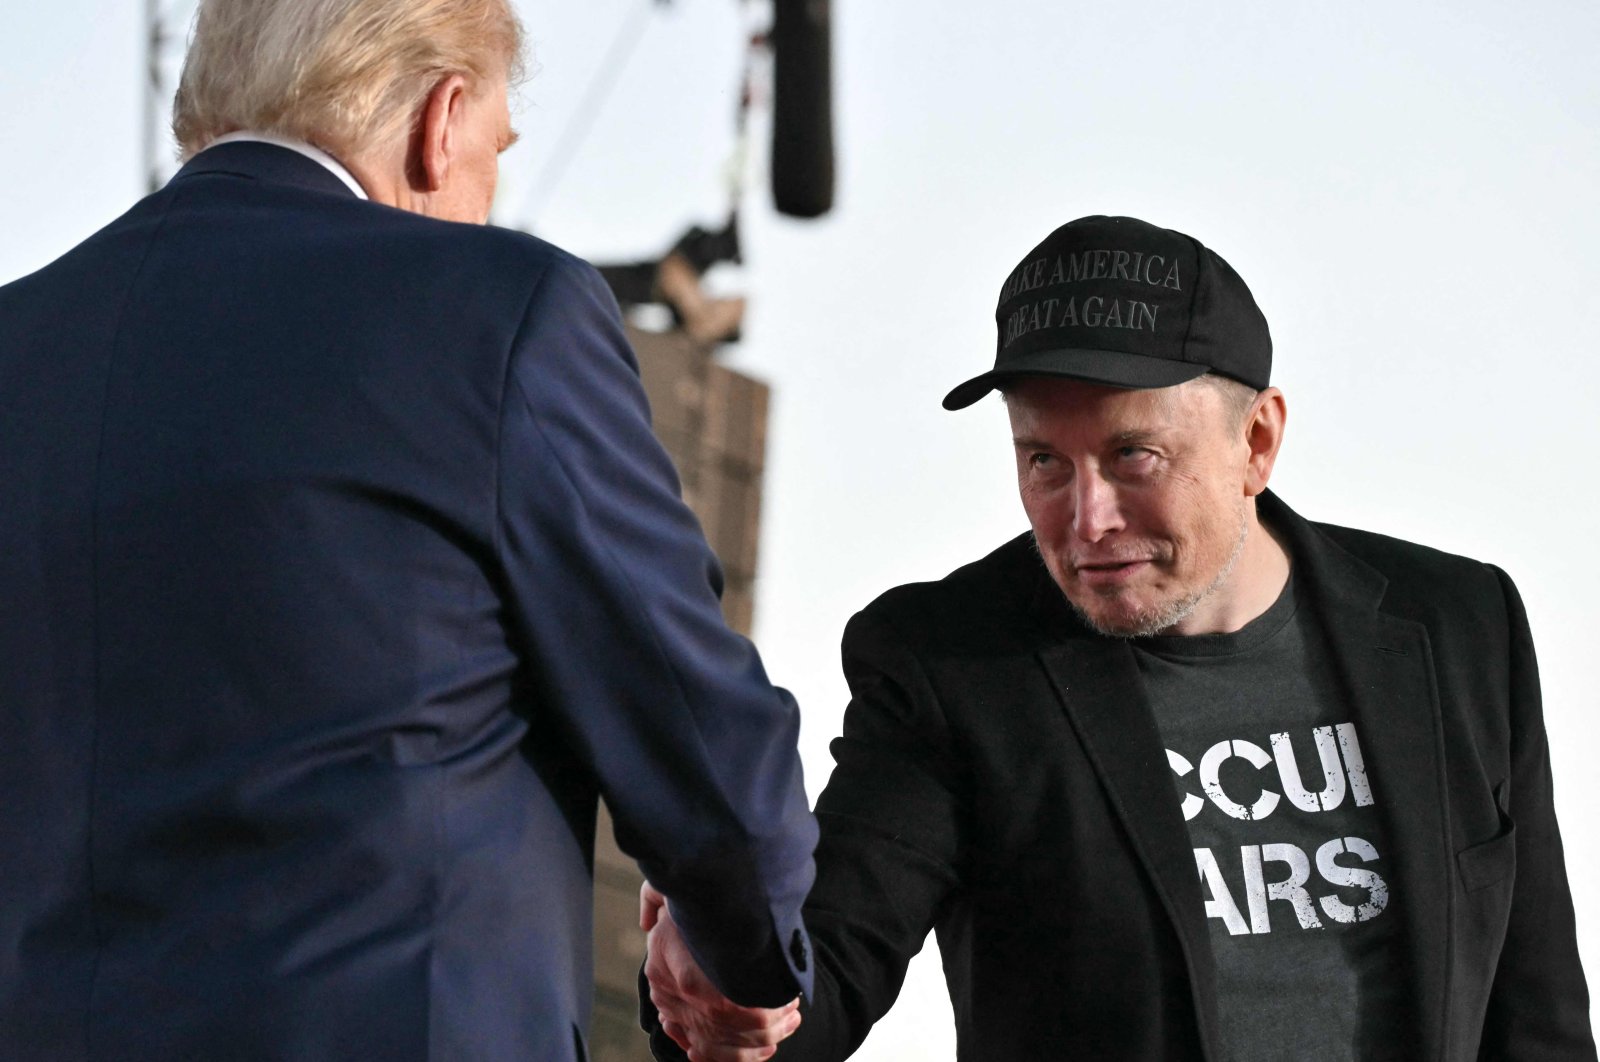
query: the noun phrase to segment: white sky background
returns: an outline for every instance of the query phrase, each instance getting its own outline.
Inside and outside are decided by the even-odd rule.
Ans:
[[[743,342],[729,360],[774,385],[757,636],[772,675],[801,699],[810,790],[821,789],[846,695],[836,659],[846,618],[889,585],[941,575],[1022,530],[1003,412],[993,398],[958,415],[939,409],[942,393],[992,360],[994,298],[1007,271],[1053,226],[1086,213],[1124,213],[1195,234],[1244,275],[1271,323],[1291,419],[1274,486],[1303,515],[1387,532],[1501,563],[1523,590],[1540,652],[1558,795],[1589,980],[1600,981],[1600,845],[1593,761],[1600,734],[1592,612],[1600,596],[1600,509],[1594,494],[1600,222],[1600,9],[1588,4],[1398,3],[1383,5],[1159,2],[1131,10],[1039,0],[993,2],[834,0],[840,199],[830,218],[808,224],[776,218],[764,187],[765,139],[756,141],[744,217],[747,268],[718,281],[752,296]],[[537,61],[517,118],[525,140],[506,157],[501,220],[536,217],[540,234],[593,259],[651,257],[691,222],[720,219],[746,16],[733,0],[593,0],[559,5],[520,0]],[[124,209],[140,190],[141,4],[11,1],[6,12],[8,56],[0,68],[0,141],[13,161],[0,202],[0,282],[42,265]],[[903,1000],[856,1057],[874,1062],[952,1057],[949,1009],[931,947],[912,971]],[[619,27],[650,5],[639,46],[564,179],[543,203],[528,202],[541,168]]]

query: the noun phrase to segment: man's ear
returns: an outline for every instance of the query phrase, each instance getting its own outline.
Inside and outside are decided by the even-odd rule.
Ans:
[[[438,193],[449,178],[452,165],[457,153],[460,128],[469,94],[469,86],[463,74],[451,74],[438,81],[429,92],[422,106],[418,123],[414,130],[407,176],[416,192]]]
[[[1251,498],[1266,490],[1283,438],[1286,419],[1286,404],[1282,392],[1275,387],[1268,387],[1258,394],[1243,422],[1244,440],[1248,448],[1248,459],[1245,471],[1245,494]]]

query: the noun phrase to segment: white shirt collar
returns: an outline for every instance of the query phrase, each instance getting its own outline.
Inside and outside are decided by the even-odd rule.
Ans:
[[[365,200],[370,198],[359,183],[346,167],[330,154],[306,142],[273,134],[253,131],[237,131],[215,138],[206,147],[235,142],[256,142],[270,144],[292,150],[320,164],[336,176],[359,198]]]

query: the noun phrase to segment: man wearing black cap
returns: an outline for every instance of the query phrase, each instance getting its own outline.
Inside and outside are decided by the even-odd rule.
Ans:
[[[1088,217],[1058,228],[1014,269],[1001,291],[995,368],[953,389],[944,405],[957,410],[999,388],[1010,411],[1021,495],[1032,531],[937,582],[894,588],[851,620],[843,644],[852,695],[830,782],[819,801],[818,881],[806,906],[817,961],[815,998],[781,1060],[843,1060],[891,1004],[930,927],[938,933],[963,1060],[1595,1059],[1556,820],[1531,637],[1517,591],[1498,568],[1378,535],[1305,521],[1266,490],[1286,423],[1284,396],[1271,385],[1268,326],[1242,280],[1223,259],[1190,237],[1128,218]],[[650,972],[665,1028],[653,1041],[667,1058],[674,1038],[707,1058],[762,1058],[756,1012],[719,1013],[683,987],[688,961],[665,927],[653,934]]]

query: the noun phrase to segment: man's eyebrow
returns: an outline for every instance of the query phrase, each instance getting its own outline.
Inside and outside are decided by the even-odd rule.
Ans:
[[[1106,445],[1113,448],[1123,446],[1148,443],[1158,441],[1164,437],[1165,431],[1157,428],[1131,428],[1116,432],[1107,438]],[[1045,450],[1054,449],[1048,441],[1028,436],[1014,436],[1013,446],[1018,449],[1028,449]]]
[[[1146,443],[1159,440],[1164,434],[1160,429],[1150,428],[1134,428],[1123,430],[1112,435],[1108,440],[1109,445],[1114,447]]]

